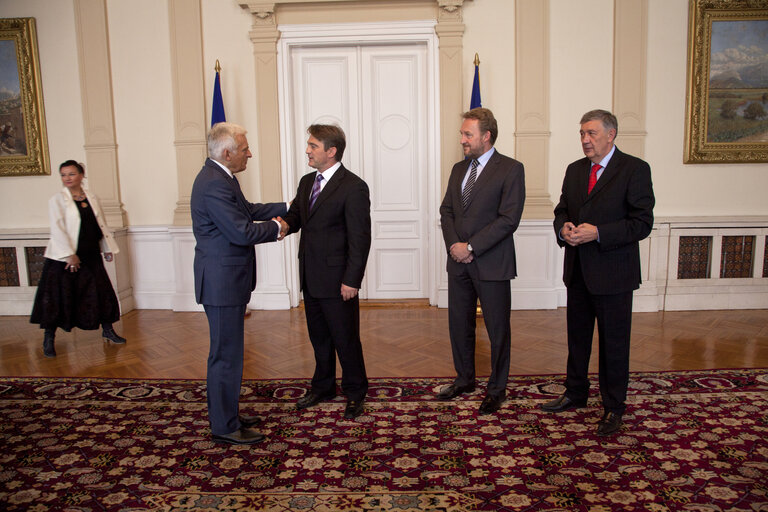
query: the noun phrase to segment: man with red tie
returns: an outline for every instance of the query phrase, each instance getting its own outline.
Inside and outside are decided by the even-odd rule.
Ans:
[[[599,328],[599,384],[604,412],[596,431],[598,435],[607,436],[619,430],[626,407],[625,402],[629,377],[629,356],[633,291],[639,287],[641,280],[639,241],[647,237],[652,231],[654,199],[649,165],[643,160],[621,152],[614,144],[618,129],[616,116],[605,110],[592,110],[581,118],[581,143],[585,157],[569,165],[566,171],[559,203],[555,208],[554,228],[559,246],[565,247],[564,272],[563,278],[567,289],[568,362],[565,394],[542,405],[543,410],[556,413],[586,405],[589,391],[588,370],[595,320]]]

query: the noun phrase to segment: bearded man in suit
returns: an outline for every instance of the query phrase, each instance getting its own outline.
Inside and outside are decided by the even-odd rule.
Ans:
[[[232,123],[216,123],[208,133],[208,148],[209,156],[194,182],[190,201],[193,230],[196,241],[194,263],[195,294],[197,302],[203,305],[208,319],[210,334],[210,349],[207,365],[207,397],[209,418],[213,440],[220,443],[239,444],[253,444],[263,440],[265,436],[249,428],[258,423],[259,418],[239,416],[239,398],[243,369],[244,339],[244,314],[256,281],[255,244],[275,241],[279,233],[281,216],[287,213],[287,203],[249,203],[244,197],[235,174],[245,171],[250,154],[245,129]]]
[[[336,397],[336,358],[337,354],[342,370],[341,389],[347,400],[344,417],[350,420],[360,415],[368,388],[368,383],[359,331],[359,301],[358,292],[361,286],[371,242],[370,198],[368,186],[363,180],[342,165],[341,161],[346,145],[344,132],[338,126],[315,124],[308,128],[307,154],[309,166],[317,170],[305,175],[300,181],[296,195],[284,220],[281,236],[301,230],[298,254],[300,279],[303,295],[309,337],[313,347],[316,365],[309,393],[297,401],[296,408],[303,409]]]
[[[560,200],[554,211],[554,227],[558,244],[565,249],[563,280],[567,288],[568,361],[564,395],[542,405],[543,410],[555,413],[586,405],[589,391],[588,369],[595,322],[599,332],[599,384],[604,412],[596,430],[596,435],[607,436],[619,431],[626,407],[625,402],[629,378],[629,358],[633,292],[641,283],[639,242],[651,233],[653,225],[653,209],[655,202],[649,165],[641,159],[621,152],[614,144],[618,128],[616,116],[605,110],[593,110],[582,116],[580,133],[582,147],[585,157],[570,164],[566,170]]]
[[[516,260],[513,234],[519,225],[525,201],[524,167],[522,163],[499,153],[494,147],[498,133],[497,122],[491,111],[484,108],[475,108],[463,114],[461,129],[461,142],[466,159],[454,164],[440,210],[442,231],[448,255],[447,262],[449,305],[449,328],[454,365],[457,375],[453,383],[438,392],[438,399],[447,400],[475,390],[475,376],[476,306],[479,299],[491,345],[491,371],[485,397],[479,408],[480,414],[492,414],[500,408],[505,398],[510,362],[511,329],[510,325],[511,291],[510,280],[516,277]]]

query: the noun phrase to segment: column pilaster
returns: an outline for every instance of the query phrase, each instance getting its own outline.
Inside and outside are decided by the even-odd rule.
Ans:
[[[201,8],[199,0],[169,0],[168,6],[169,12],[172,84],[174,115],[174,140],[178,189],[178,198],[174,213],[174,225],[191,225],[190,197],[194,179],[207,155],[205,101],[203,60]]]
[[[549,2],[538,0],[517,0],[515,14],[516,80],[516,128],[515,137],[516,158],[525,164],[526,200],[523,218],[530,219],[551,219],[554,207],[548,189],[548,160],[550,135],[549,84]]]
[[[463,0],[437,0],[438,8],[438,15],[435,30],[439,42],[440,92],[440,124],[441,158],[442,166],[441,173],[442,191],[447,185],[452,164],[464,158],[461,147],[457,142],[458,136],[458,129],[461,123],[461,115],[464,111],[463,86],[463,35],[465,28],[462,13]]]
[[[86,161],[86,171],[89,187],[99,197],[107,224],[114,228],[125,227],[126,217],[120,197],[116,136],[115,131],[107,16],[105,0],[74,0],[74,8],[83,115]]]
[[[619,129],[617,143],[623,151],[643,158],[646,135],[646,83],[647,79],[648,5],[647,0],[614,0],[614,48],[613,113],[617,117]]]
[[[239,4],[251,12],[253,23],[249,35],[253,45],[255,68],[255,82],[257,101],[257,140],[261,197],[273,200],[282,197],[280,175],[278,171],[281,167],[280,148],[279,100],[278,89],[277,45],[280,35],[277,26],[274,2],[249,2]]]

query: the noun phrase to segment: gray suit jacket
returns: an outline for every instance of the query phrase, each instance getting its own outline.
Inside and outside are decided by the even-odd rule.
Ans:
[[[494,151],[474,185],[467,208],[463,208],[461,185],[470,163],[467,159],[455,164],[452,170],[444,199],[440,207],[441,223],[446,249],[450,253],[450,247],[456,242],[469,242],[473,247],[475,259],[470,265],[476,265],[480,280],[498,281],[513,279],[516,275],[516,259],[513,235],[520,222],[525,199],[524,165],[520,162]],[[447,261],[448,274],[457,275],[466,271],[467,264],[454,262],[449,253]]]

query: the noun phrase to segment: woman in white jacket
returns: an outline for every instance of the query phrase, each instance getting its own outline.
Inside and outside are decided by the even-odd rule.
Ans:
[[[101,253],[106,261],[111,261],[118,248],[111,233],[107,227],[97,198],[83,187],[84,171],[83,165],[71,159],[61,164],[59,170],[64,189],[49,200],[49,214],[51,226],[51,236],[44,255],[45,261],[37,291],[30,321],[39,324],[44,329],[43,352],[46,357],[55,357],[54,341],[56,328],[61,328],[68,332],[74,327],[86,330],[95,330],[101,325],[103,339],[122,345],[127,341],[114,331],[112,324],[120,319],[119,303],[103,264]]]

